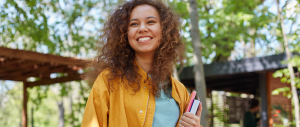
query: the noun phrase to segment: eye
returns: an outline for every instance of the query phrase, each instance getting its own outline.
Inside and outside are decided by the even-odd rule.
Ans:
[[[135,26],[139,24],[136,23],[131,23],[130,26]]]
[[[157,23],[154,21],[148,21],[148,23]]]

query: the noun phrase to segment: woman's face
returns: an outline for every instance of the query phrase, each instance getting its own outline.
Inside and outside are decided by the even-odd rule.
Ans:
[[[159,45],[159,41],[161,37],[161,32],[160,17],[158,11],[153,7],[149,5],[139,5],[133,9],[130,15],[130,20],[128,28],[128,38],[130,46],[134,49],[136,53],[153,53],[153,55],[155,51]]]

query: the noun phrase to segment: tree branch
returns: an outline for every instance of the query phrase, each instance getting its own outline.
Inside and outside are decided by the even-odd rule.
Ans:
[[[287,6],[290,1],[291,0],[286,0],[285,4],[283,5],[282,10]]]

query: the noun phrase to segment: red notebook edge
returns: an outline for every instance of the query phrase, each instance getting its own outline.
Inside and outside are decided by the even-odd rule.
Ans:
[[[189,112],[190,110],[196,95],[196,91],[194,90],[193,90],[190,96],[189,102],[187,108],[185,112]]]

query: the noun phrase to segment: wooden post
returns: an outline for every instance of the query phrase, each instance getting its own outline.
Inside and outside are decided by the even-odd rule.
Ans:
[[[268,127],[269,125],[268,126],[269,122],[268,124],[269,120],[268,117],[269,117],[268,115],[269,111],[268,106],[268,102],[270,98],[268,94],[267,77],[268,76],[266,72],[261,72],[263,73],[259,73],[259,90],[260,88],[259,94],[261,98],[261,123],[262,127]]]
[[[269,127],[273,127],[273,120],[272,113],[271,98],[271,80],[272,74],[271,72],[267,72],[266,77],[267,75],[266,79],[266,83],[267,87],[266,85],[267,91],[267,97],[268,113],[268,123]]]
[[[27,127],[27,100],[28,102],[27,98],[28,100],[27,95],[27,81],[23,81],[23,102],[22,117],[22,127]]]

